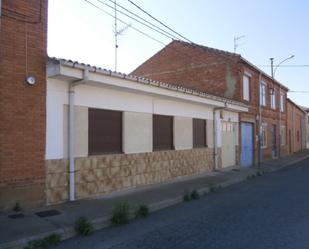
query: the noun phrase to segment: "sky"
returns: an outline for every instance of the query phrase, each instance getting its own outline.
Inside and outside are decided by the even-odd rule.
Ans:
[[[235,51],[270,75],[270,57],[274,57],[274,64],[276,65],[286,58],[293,54],[294,58],[286,61],[276,70],[275,78],[290,89],[289,97],[298,104],[309,107],[309,0],[262,0],[256,1],[240,0],[133,0],[131,1],[180,34],[194,43],[233,52],[234,48],[234,37],[245,36],[238,41],[239,45]],[[48,21],[48,55],[81,62],[112,70],[115,70],[115,40],[114,36],[115,22],[114,18],[103,12],[104,10],[114,16],[114,10],[103,4],[113,5],[113,0],[87,0],[101,9],[96,8],[85,0],[49,0]],[[128,74],[170,42],[171,39],[156,32],[119,13],[117,17],[129,25],[117,21],[117,30],[125,29],[118,37],[117,62],[117,71]],[[151,19],[127,0],[116,0],[118,4],[149,21],[163,28],[160,24]],[[136,31],[135,28],[156,39],[156,41]],[[294,93],[291,91],[304,91]]]

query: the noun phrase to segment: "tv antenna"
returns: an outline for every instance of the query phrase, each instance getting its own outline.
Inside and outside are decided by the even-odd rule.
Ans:
[[[236,51],[239,46],[244,44],[245,43],[240,44],[238,43],[239,41],[240,40],[246,37],[244,36],[246,35],[243,35],[234,37],[234,53],[236,53]]]
[[[115,71],[117,71],[117,61],[118,51],[117,51],[119,46],[118,45],[118,36],[123,34],[125,30],[132,26],[129,24],[122,28],[118,30],[117,23],[117,5],[116,0],[114,0],[114,21],[115,19],[114,26],[114,30],[115,44]]]

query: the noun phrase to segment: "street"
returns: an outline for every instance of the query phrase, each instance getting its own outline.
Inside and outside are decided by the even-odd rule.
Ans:
[[[85,249],[96,248],[100,249],[107,248],[120,249],[143,248],[147,249],[154,248],[160,249],[171,248],[242,249],[270,248],[283,249],[290,248],[296,249],[309,248],[309,159],[308,159],[280,171],[263,175],[204,196],[197,200],[182,203],[172,207],[151,214],[146,218],[135,219],[127,225],[100,230],[87,237],[78,237],[62,242],[56,249]]]

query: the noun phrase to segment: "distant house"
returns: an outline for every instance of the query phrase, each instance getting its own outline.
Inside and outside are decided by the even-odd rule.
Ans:
[[[133,71],[132,74],[179,85],[242,102],[249,106],[249,113],[240,113],[240,142],[241,156],[240,163],[244,166],[249,166],[253,164],[258,163],[259,159],[263,160],[284,156],[286,149],[286,144],[279,141],[285,141],[286,131],[286,112],[287,94],[288,88],[273,79],[267,74],[239,55],[220,50],[185,42],[177,41],[173,41]]]
[[[306,127],[308,123],[308,119],[306,113],[306,111],[295,103],[290,99],[288,99],[287,102],[287,140],[286,142],[288,146],[287,147],[287,154],[291,154],[297,152],[298,152],[306,148],[306,138],[307,136]],[[285,144],[285,141],[281,141],[284,142]]]
[[[50,58],[47,68],[47,102],[46,157],[46,182],[47,204],[53,204],[76,198],[79,199],[143,185],[165,182],[183,176],[193,175],[237,164],[239,113],[248,111],[247,106],[240,102],[169,84],[138,77],[129,76],[75,62],[60,59]]]
[[[305,107],[301,106],[301,107],[305,112],[305,114],[306,112],[304,121],[305,123],[305,132],[306,140],[305,138],[306,142],[306,149],[309,149],[309,108],[307,107]]]

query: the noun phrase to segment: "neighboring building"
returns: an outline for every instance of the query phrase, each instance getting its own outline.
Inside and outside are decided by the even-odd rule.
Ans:
[[[305,113],[305,120],[304,118],[305,126],[305,135],[306,133],[305,138],[306,136],[305,142],[306,146],[304,147],[307,149],[309,149],[309,109],[308,107],[300,106],[303,111],[304,109]]]
[[[288,99],[287,102],[287,145],[288,145],[286,149],[287,150],[287,154],[298,152],[306,148],[306,135],[307,137],[306,127],[308,123],[307,116],[306,118],[306,113],[301,107],[296,104],[290,99]]]
[[[284,133],[286,122],[286,102],[288,89],[239,55],[220,50],[189,43],[178,41],[173,41],[168,45],[132,72],[132,74],[186,87],[231,99],[245,103],[249,106],[249,113],[241,113],[240,118],[240,127],[241,165],[247,166],[257,163],[259,158],[262,160],[284,156],[286,145],[284,142],[280,143],[280,132],[282,136],[281,142],[285,140]],[[259,147],[259,137],[261,138]]]
[[[18,201],[22,207],[42,205],[45,203],[45,126],[46,75],[47,17],[47,0],[35,0],[31,1],[17,0],[1,0],[0,21],[0,83],[1,87],[0,96],[0,210],[12,207]],[[35,76],[36,84],[31,85],[33,78],[29,78],[29,84],[24,80],[28,76]]]
[[[117,73],[75,62],[58,59],[49,59],[48,68],[47,95],[46,165],[47,204],[53,204],[76,198],[79,199],[143,185],[163,182],[182,176],[194,175],[220,168],[234,165],[238,163],[238,138],[239,112],[249,111],[243,103],[164,83]],[[67,172],[72,172],[71,178]],[[69,108],[76,111],[69,112]]]

